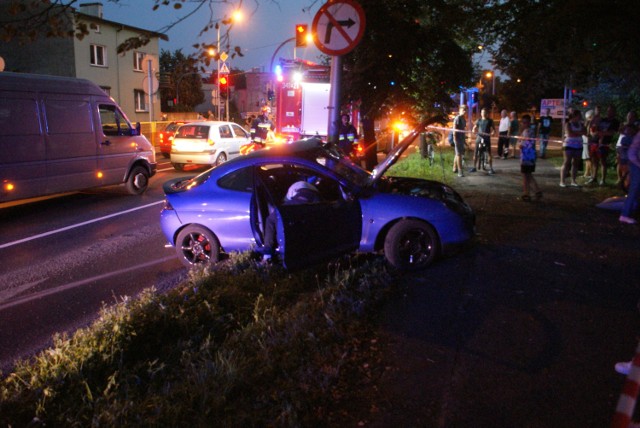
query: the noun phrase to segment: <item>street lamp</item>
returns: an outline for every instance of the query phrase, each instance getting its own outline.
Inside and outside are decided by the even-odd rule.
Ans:
[[[489,79],[490,77],[492,80],[492,96],[495,96],[495,73],[492,71],[487,71],[485,75],[485,77]]]

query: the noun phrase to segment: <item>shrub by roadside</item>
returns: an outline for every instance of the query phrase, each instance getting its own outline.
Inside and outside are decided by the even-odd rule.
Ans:
[[[325,268],[289,273],[277,267],[267,268],[255,264],[245,253],[213,268],[192,271],[187,282],[163,295],[147,289],[139,298],[129,299],[104,310],[92,326],[77,331],[72,337],[57,336],[53,347],[42,352],[31,361],[18,363],[15,369],[0,381],[0,426],[211,426],[299,426],[335,424],[356,416],[348,414],[349,401],[358,395],[350,376],[361,379],[376,346],[371,344],[369,315],[390,286],[389,276],[382,265],[375,263],[332,265]]]

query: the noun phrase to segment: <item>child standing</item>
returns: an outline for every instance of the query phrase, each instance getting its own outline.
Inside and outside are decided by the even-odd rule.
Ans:
[[[523,176],[523,192],[522,201],[531,201],[530,190],[534,190],[536,199],[542,198],[542,193],[539,188],[537,182],[532,173],[535,171],[536,159],[536,151],[534,134],[530,126],[531,122],[531,115],[525,114],[521,119],[522,129],[523,129],[519,146],[521,155],[521,172]]]

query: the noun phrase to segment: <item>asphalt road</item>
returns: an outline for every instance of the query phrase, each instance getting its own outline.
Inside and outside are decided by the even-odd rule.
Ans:
[[[618,212],[595,208],[601,197],[588,188],[559,188],[559,170],[545,160],[539,160],[536,176],[545,195],[541,201],[521,202],[521,178],[517,159],[495,160],[496,176],[476,173],[457,179],[456,188],[477,212],[478,235],[472,248],[456,256],[442,260],[423,273],[404,277],[403,295],[387,304],[381,318],[380,334],[386,368],[368,392],[377,405],[364,407],[366,427],[600,427],[609,425],[625,378],[613,370],[615,362],[633,358],[640,326],[637,307],[640,281],[640,227],[618,223]],[[620,194],[613,187],[610,194]]]
[[[70,332],[89,323],[96,318],[101,308],[153,286],[160,290],[172,287],[185,275],[185,271],[175,255],[173,248],[165,248],[166,241],[159,227],[159,215],[163,202],[162,182],[179,175],[167,162],[159,158],[159,171],[151,180],[150,188],[141,196],[130,196],[122,186],[112,186],[67,194],[45,199],[2,204],[0,211],[0,324],[0,370],[5,371],[11,366],[16,358],[25,357],[49,345],[53,334],[59,332]]]

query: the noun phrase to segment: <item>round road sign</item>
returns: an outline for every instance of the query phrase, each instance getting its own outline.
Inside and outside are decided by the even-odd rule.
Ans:
[[[365,16],[362,7],[357,3],[352,0],[338,0],[336,1],[330,1],[322,6],[318,11],[314,18],[312,25],[312,32],[314,35],[314,41],[319,50],[326,54],[334,56],[342,55],[351,51],[359,42],[364,34],[365,22]]]

